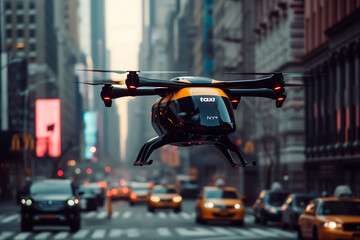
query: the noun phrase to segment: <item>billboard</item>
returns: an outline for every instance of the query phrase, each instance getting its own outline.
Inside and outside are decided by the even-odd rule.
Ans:
[[[59,157],[61,154],[61,108],[60,99],[38,99],[35,104],[36,120],[36,157],[44,157],[48,156],[53,157]]]
[[[85,112],[83,117],[85,126],[84,133],[85,153],[84,155],[86,160],[87,158],[88,160],[93,159],[94,155],[96,151],[92,150],[93,148],[97,146],[97,138],[98,132],[97,125],[98,127],[97,121],[98,119],[97,112],[94,112],[89,111]]]

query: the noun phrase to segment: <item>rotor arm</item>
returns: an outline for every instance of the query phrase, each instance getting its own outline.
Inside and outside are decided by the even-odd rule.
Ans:
[[[133,88],[135,89],[119,88],[113,88],[111,96],[111,98],[118,98],[128,96],[144,96],[157,95],[161,95],[167,92],[168,90],[168,88],[147,88],[141,89]]]
[[[243,97],[241,96],[248,97],[261,97],[273,99],[276,99],[276,96],[274,90],[265,88],[261,89],[230,89],[228,90],[229,94],[229,96],[236,96]]]

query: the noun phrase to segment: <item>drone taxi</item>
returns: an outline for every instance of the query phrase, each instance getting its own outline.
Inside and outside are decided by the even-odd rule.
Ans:
[[[283,73],[274,73],[265,77],[251,80],[222,81],[204,77],[188,76],[178,77],[168,80],[151,79],[139,76],[140,71],[117,71],[107,70],[85,69],[85,71],[117,73],[122,74],[127,73],[127,79],[120,81],[106,80],[84,84],[97,85],[102,85],[101,98],[104,102],[106,107],[111,107],[113,99],[128,96],[160,95],[160,98],[152,105],[151,117],[152,125],[158,135],[143,145],[135,161],[134,166],[150,165],[153,161],[148,159],[154,150],[168,144],[178,146],[189,146],[205,144],[212,144],[223,153],[232,167],[256,165],[255,161],[248,162],[240,148],[232,142],[228,136],[236,130],[233,109],[236,109],[242,96],[251,97],[261,97],[275,99],[276,107],[281,108],[287,96],[284,87],[296,84],[285,84]],[[241,162],[234,161],[230,152],[234,152]],[[128,88],[113,87],[113,85],[124,85]]]

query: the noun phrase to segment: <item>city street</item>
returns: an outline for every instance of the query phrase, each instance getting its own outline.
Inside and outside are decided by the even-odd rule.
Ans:
[[[125,201],[113,201],[113,213],[111,219],[108,220],[107,207],[102,208],[97,211],[82,212],[82,227],[77,233],[70,233],[67,227],[53,226],[39,226],[35,227],[33,232],[19,232],[20,216],[14,207],[10,207],[8,212],[4,210],[4,205],[0,214],[0,240],[11,239],[19,240],[42,239],[106,239],[214,239],[230,240],[233,239],[296,239],[296,231],[286,231],[282,230],[275,223],[265,227],[254,223],[254,219],[250,211],[245,218],[245,225],[242,227],[230,225],[228,222],[213,222],[202,225],[195,224],[194,200],[186,200],[183,204],[183,211],[179,213],[175,213],[171,210],[159,210],[152,213],[147,211],[146,205],[136,205],[132,207]]]

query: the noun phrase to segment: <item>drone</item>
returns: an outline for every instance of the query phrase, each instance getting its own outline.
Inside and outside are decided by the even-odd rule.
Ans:
[[[106,107],[112,107],[112,99],[129,96],[136,96],[157,95],[161,97],[153,103],[151,114],[152,125],[158,136],[151,139],[142,146],[135,161],[134,166],[152,165],[153,161],[148,159],[153,151],[165,145],[183,146],[185,147],[206,144],[212,145],[222,152],[232,167],[257,166],[255,161],[247,161],[242,150],[230,140],[229,135],[236,130],[233,110],[236,109],[242,97],[260,97],[273,99],[277,108],[281,108],[287,96],[285,86],[299,86],[299,84],[286,84],[284,80],[285,73],[250,73],[245,75],[267,75],[266,77],[249,80],[236,80],[228,81],[216,80],[208,77],[188,76],[175,77],[169,80],[152,79],[139,76],[140,73],[146,73],[146,71],[122,71],[87,69],[82,69],[86,71],[127,74],[126,80],[103,80],[91,83],[79,82],[92,85],[103,85],[100,95]],[[235,161],[230,152],[236,155],[239,161]],[[116,87],[112,85],[126,85],[126,87]],[[169,74],[178,72],[165,72]]]

